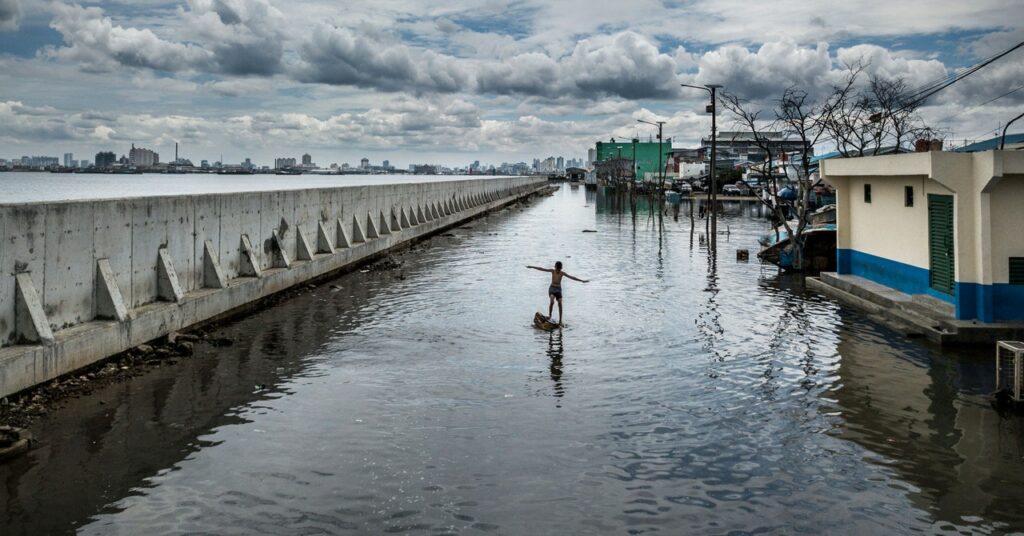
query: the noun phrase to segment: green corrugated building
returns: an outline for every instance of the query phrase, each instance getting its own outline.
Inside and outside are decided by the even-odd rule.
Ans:
[[[659,142],[642,142],[638,140],[617,140],[613,138],[610,142],[596,142],[596,161],[601,162],[609,159],[622,158],[630,160],[635,158],[636,170],[636,177],[642,179],[646,173],[658,174],[659,170]],[[664,165],[672,148],[672,143],[670,138],[661,143],[661,164]]]

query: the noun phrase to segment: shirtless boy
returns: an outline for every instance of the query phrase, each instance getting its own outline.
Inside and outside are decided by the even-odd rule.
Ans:
[[[537,266],[527,266],[527,268],[551,273],[551,283],[549,287],[549,296],[550,300],[549,307],[549,318],[551,317],[555,301],[557,300],[559,312],[559,320],[558,324],[560,324],[563,317],[562,296],[561,284],[564,277],[587,284],[587,280],[580,279],[562,271],[562,261],[557,261],[553,269],[539,267]]]

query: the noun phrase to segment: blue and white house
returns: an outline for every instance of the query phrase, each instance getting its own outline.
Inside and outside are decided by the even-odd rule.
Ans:
[[[856,275],[910,295],[925,294],[954,304],[956,319],[991,323],[1024,321],[1024,151],[988,151],[964,153],[938,151],[843,159],[824,160],[821,165],[821,177],[837,189],[837,272],[841,275]]]

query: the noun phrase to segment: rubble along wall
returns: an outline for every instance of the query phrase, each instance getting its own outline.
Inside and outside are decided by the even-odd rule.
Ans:
[[[295,190],[0,205],[0,398],[90,364],[137,345],[241,307],[282,290],[450,226],[531,193],[547,184],[543,177],[501,178]]]

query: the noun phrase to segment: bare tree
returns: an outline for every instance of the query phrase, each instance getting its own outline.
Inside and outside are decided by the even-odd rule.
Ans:
[[[858,84],[858,79],[865,66],[861,61],[849,66],[845,84],[849,88],[841,96],[834,92],[835,99],[832,112],[823,125],[828,134],[835,142],[837,150],[843,157],[876,155],[889,147],[899,152],[913,139],[931,132],[917,113],[922,101],[909,95],[906,79],[902,77],[885,78],[872,74],[865,84]]]
[[[898,150],[903,149],[905,143],[924,136],[930,137],[932,132],[917,113],[922,101],[908,97],[908,88],[904,77],[885,78],[873,74],[869,80],[868,92],[874,112],[869,119],[874,122],[882,133],[879,140],[879,146],[890,143]]]
[[[776,154],[776,145],[772,143],[767,133],[774,131],[775,119],[766,121],[762,119],[763,109],[757,109],[736,95],[724,91],[718,94],[720,102],[724,109],[731,114],[742,129],[751,133],[755,144],[766,156],[766,161],[757,169],[761,174],[764,180],[762,187],[767,195],[760,196],[758,200],[772,212],[774,221],[786,221],[785,208],[781,203],[778,196],[779,188],[778,181],[773,171]],[[780,237],[776,227],[776,240]]]
[[[811,172],[813,148],[834,132],[832,128],[841,124],[834,116],[845,113],[863,113],[868,109],[855,101],[852,91],[861,69],[859,66],[851,66],[844,80],[823,97],[816,98],[805,90],[795,87],[786,88],[775,105],[773,119],[762,119],[762,112],[732,94],[723,93],[721,103],[753,137],[755,143],[768,157],[763,169],[766,180],[764,187],[767,194],[762,201],[772,212],[774,218],[790,239],[794,268],[802,269],[804,265],[804,232],[810,219],[811,195],[814,186]],[[780,194],[782,188],[773,172],[775,157],[782,161],[787,157],[766,133],[779,131],[787,137],[799,139],[802,149],[796,157],[796,170],[794,184],[797,193],[795,201],[784,200]],[[846,144],[866,146],[869,138],[877,134],[842,130]],[[776,227],[776,239],[781,232]],[[789,218],[795,217],[795,225]]]

